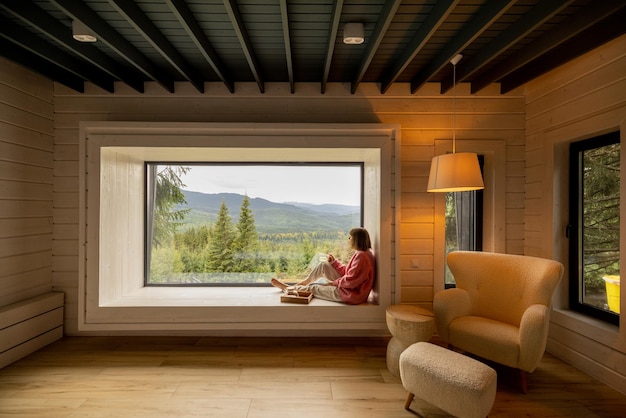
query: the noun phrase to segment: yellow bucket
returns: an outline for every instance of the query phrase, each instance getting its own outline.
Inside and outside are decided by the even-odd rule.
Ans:
[[[607,298],[609,309],[614,312],[620,313],[620,275],[610,275],[608,276],[604,276],[603,279],[605,282]]]

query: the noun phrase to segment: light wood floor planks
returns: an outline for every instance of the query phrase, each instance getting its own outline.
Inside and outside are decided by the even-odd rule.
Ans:
[[[402,408],[406,394],[400,381],[387,371],[385,361],[386,339],[272,338],[135,337],[67,337],[0,371],[0,417],[93,418],[151,418],[192,417],[257,418],[396,418],[417,416]],[[529,378],[529,392],[523,395],[518,389],[517,372],[496,366],[498,373],[498,393],[490,417],[626,417],[626,397],[547,353],[538,369]],[[413,410],[426,417],[448,417],[444,412],[416,399],[412,405]]]

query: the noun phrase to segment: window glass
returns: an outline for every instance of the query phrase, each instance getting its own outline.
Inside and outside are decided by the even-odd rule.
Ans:
[[[445,236],[445,258],[451,251],[461,250],[478,251],[482,250],[483,214],[483,190],[475,190],[477,191],[455,192],[446,192]],[[446,263],[445,268],[445,278],[444,285],[446,288],[455,287],[455,280]],[[482,170],[484,162],[484,157],[479,155],[479,162]]]
[[[618,132],[571,144],[571,175],[570,212],[572,217],[569,234],[570,238],[570,304],[571,308],[613,323],[618,323],[619,314],[620,264],[620,145]]]
[[[247,163],[202,164],[160,163],[146,163],[146,285],[218,285],[244,286],[267,285],[272,277],[296,279],[305,277],[308,265],[329,252],[341,261],[347,262],[352,253],[347,238],[350,229],[362,225],[363,163],[318,163],[289,164]]]

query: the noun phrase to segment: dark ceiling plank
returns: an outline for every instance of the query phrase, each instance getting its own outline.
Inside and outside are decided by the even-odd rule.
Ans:
[[[555,28],[527,46],[519,51],[509,59],[501,63],[496,67],[472,81],[471,92],[476,93],[494,82],[498,81],[517,70],[571,38],[582,32],[591,26],[626,6],[626,2],[622,0],[605,0],[600,2],[593,2],[589,6],[582,9],[561,23]]]
[[[321,83],[321,94],[325,94],[326,86],[328,81],[337,35],[341,17],[341,13],[344,1],[342,0],[335,1],[331,15],[330,28],[328,38],[328,45],[327,45],[323,68],[323,73]]]
[[[461,0],[446,0],[444,1],[438,1],[432,8],[424,22],[420,26],[409,42],[403,53],[395,63],[393,68],[387,72],[387,76],[381,81],[381,92],[383,95],[396,80],[422,49],[460,1]]]
[[[226,86],[232,94],[235,90],[233,80],[227,76],[227,72],[217,53],[215,51],[189,8],[184,0],[166,0],[166,2],[198,49],[213,70]]]
[[[109,3],[140,33],[174,68],[200,92],[204,93],[204,83],[202,77],[188,64],[184,58],[165,36],[161,32],[156,26],[146,15],[135,2],[131,2],[124,0],[109,0]]]
[[[501,93],[505,94],[518,87],[545,73],[602,45],[626,33],[626,7],[620,11],[612,14],[604,20],[589,28],[535,60],[508,75],[501,80]],[[554,58],[558,56],[558,61]]]
[[[510,7],[517,2],[514,0],[489,0],[483,5],[469,22],[463,26],[462,30],[455,35],[445,46],[437,56],[411,80],[411,92],[414,93],[444,67],[449,64],[451,59],[469,45],[504,13]]]
[[[387,0],[385,3],[370,39],[367,43],[367,46],[356,75],[351,84],[351,93],[354,94],[363,78],[383,39],[386,32],[394,17],[397,10],[401,3],[401,0]]]
[[[284,42],[285,53],[287,64],[287,68],[290,87],[291,94],[295,93],[294,74],[293,67],[291,46],[289,24],[289,16],[288,11],[287,0],[280,0],[281,19]]]
[[[84,93],[84,80],[72,73],[31,52],[24,49],[0,37],[0,55],[50,79],[66,86],[80,93]]]
[[[224,0],[224,4],[237,36],[251,71],[257,83],[261,93],[264,93],[264,82],[259,65],[252,46],[249,36],[247,32],[240,12],[238,8],[236,0]]]
[[[160,84],[168,91],[174,93],[174,83],[171,79],[155,66],[129,42],[96,13],[87,6],[83,1],[77,0],[50,0],[57,8],[73,19],[79,20],[91,29],[96,35],[99,41],[104,42],[125,60],[146,76]]]
[[[82,43],[73,39],[71,30],[44,11],[36,4],[29,0],[4,0],[0,5],[3,9],[27,24],[38,29],[70,51],[107,73],[114,78],[122,81],[138,92],[143,93],[144,89],[143,80],[138,76],[133,75],[129,69],[122,66],[106,55],[90,43]]]
[[[528,12],[523,15],[495,38],[488,44],[458,68],[456,78],[457,83],[461,82],[477,72],[492,60],[506,50],[528,35],[537,28],[574,2],[576,0],[570,0],[558,2],[551,0],[544,0],[536,5]],[[441,94],[447,92],[452,86],[452,80],[446,80],[441,83]]]
[[[97,68],[83,62],[70,55],[66,52],[50,44],[40,37],[22,27],[10,20],[3,18],[0,21],[0,36],[30,52],[39,56],[62,68],[68,72],[72,73],[84,80],[88,80],[103,89],[109,92],[114,92],[114,81],[112,77]]]

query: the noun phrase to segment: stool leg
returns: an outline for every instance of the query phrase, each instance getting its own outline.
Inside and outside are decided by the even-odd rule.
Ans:
[[[414,394],[413,394],[410,392],[409,392],[406,399],[404,407],[407,410],[411,409],[410,408],[410,406],[414,398]]]

